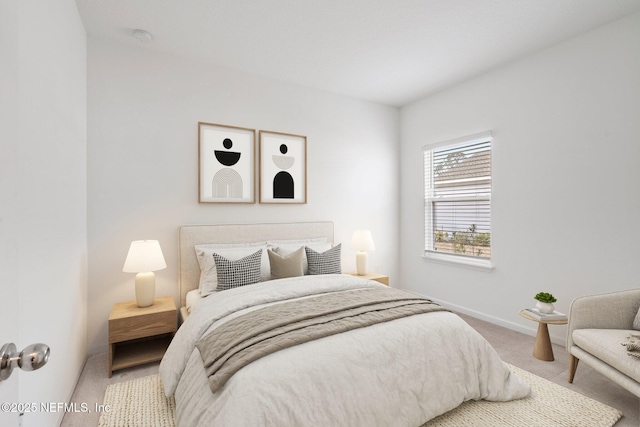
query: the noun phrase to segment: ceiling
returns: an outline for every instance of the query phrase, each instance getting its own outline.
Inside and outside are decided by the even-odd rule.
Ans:
[[[76,0],[87,33],[91,36],[110,39],[152,50],[186,57],[287,82],[394,106],[402,106],[464,80],[633,13],[640,11],[640,0],[187,0]],[[153,42],[143,44],[131,36],[132,29],[147,29],[153,36]]]

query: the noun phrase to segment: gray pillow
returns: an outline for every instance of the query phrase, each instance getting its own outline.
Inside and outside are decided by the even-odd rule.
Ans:
[[[291,277],[295,277],[304,275],[303,263],[304,247],[300,247],[299,249],[285,255],[281,255],[270,249],[267,250],[271,269],[271,279],[277,279]]]
[[[235,261],[231,261],[224,257],[216,253],[212,254],[216,265],[218,281],[218,287],[217,289],[221,291],[260,282],[260,270],[262,249],[260,249],[252,254]]]
[[[339,244],[321,254],[308,247],[305,248],[310,275],[329,274],[341,274],[341,244]]]
[[[639,309],[634,320],[633,325],[633,329],[640,330],[640,309]]]

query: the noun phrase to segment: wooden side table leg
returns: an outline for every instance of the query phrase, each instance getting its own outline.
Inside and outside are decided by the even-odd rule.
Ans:
[[[547,324],[539,321],[539,324],[534,347],[533,356],[541,360],[546,361],[554,361],[554,357],[551,343]]]

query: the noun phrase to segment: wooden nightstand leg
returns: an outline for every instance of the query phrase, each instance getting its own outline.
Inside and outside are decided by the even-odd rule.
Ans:
[[[113,377],[112,376],[113,371],[112,368],[113,364],[113,360],[114,344],[109,344],[109,378]]]
[[[539,324],[534,347],[533,356],[541,360],[546,361],[554,361],[554,357],[551,343],[547,324],[539,321]]]

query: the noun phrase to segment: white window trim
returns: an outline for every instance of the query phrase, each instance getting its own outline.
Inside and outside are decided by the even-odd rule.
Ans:
[[[493,258],[488,259],[477,258],[432,251],[423,248],[423,254],[422,258],[428,261],[477,270],[490,271],[494,270]],[[422,152],[433,150],[445,146],[454,146],[460,144],[464,144],[484,141],[488,139],[492,140],[492,151],[493,149],[493,136],[492,131],[486,131],[480,133],[426,145],[422,147]],[[425,227],[433,228],[433,219],[431,209],[428,216],[425,212],[425,219],[424,221]],[[490,200],[490,197],[475,197],[468,200]],[[428,198],[425,192],[424,197],[424,203],[427,203]],[[436,199],[444,202],[446,198],[432,198],[430,199]],[[425,184],[424,179],[425,179],[423,171],[423,187]],[[460,198],[455,200],[461,200]],[[427,211],[425,207],[424,211]]]
[[[436,149],[445,146],[463,144],[469,143],[480,142],[493,138],[492,131],[486,131],[475,134],[449,140],[425,145],[422,147],[423,151]]]
[[[429,251],[425,250],[422,258],[429,261],[477,270],[490,271],[494,270],[494,266],[491,259],[484,259],[467,257],[445,253],[441,253],[434,251]]]

